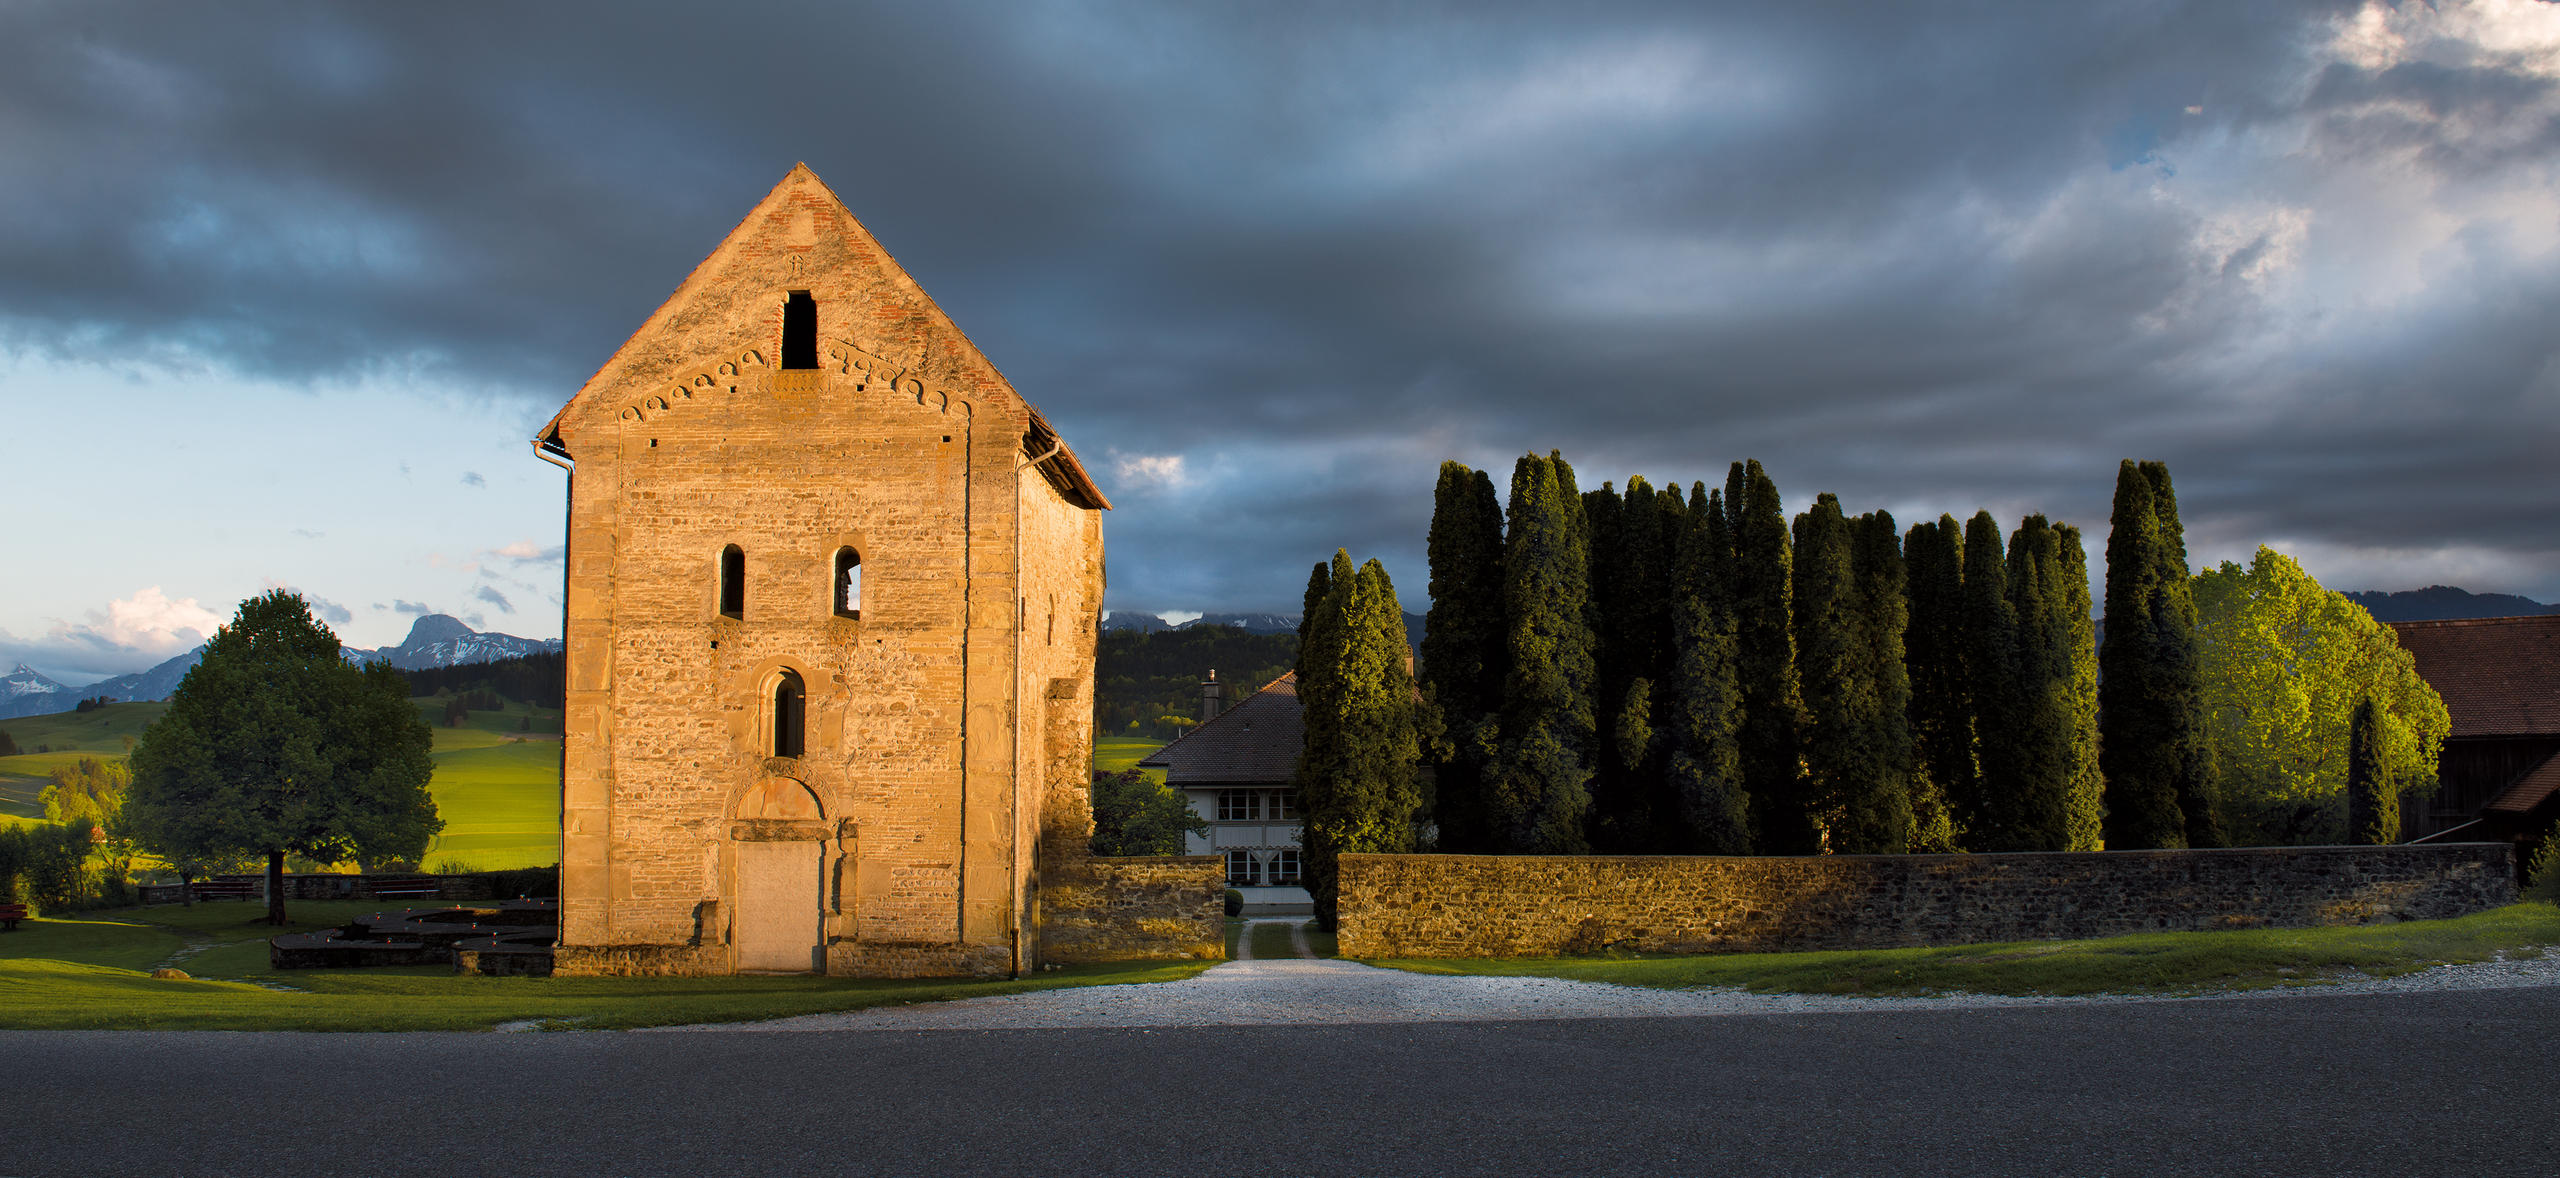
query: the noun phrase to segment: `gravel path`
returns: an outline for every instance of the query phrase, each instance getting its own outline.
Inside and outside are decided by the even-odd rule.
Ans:
[[[2391,979],[2349,975],[2332,984],[2177,996],[2007,997],[1965,994],[1910,998],[1753,994],[1736,989],[1662,990],[1545,978],[1435,976],[1318,959],[1233,961],[1181,982],[1091,987],[740,1023],[654,1028],[663,1031],[881,1031],[1171,1027],[1494,1021],[1952,1009],[2181,1001],[2199,998],[2327,996],[2560,986],[2560,946],[2539,958],[2437,967]]]

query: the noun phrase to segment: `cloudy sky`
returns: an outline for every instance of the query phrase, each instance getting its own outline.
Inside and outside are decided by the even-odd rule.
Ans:
[[[1295,609],[1307,566],[1339,546],[1384,558],[1419,611],[1431,483],[1444,457],[1506,473],[1523,450],[1562,449],[1586,479],[1717,480],[1733,458],[1761,458],[1796,508],[1821,490],[1898,516],[2043,511],[2099,536],[2118,459],[2169,461],[2200,560],[2276,545],[2336,589],[2462,585],[2560,600],[2560,10],[2529,0],[2398,4],[1286,4],[1109,3],[665,5],[158,5],[20,0],[0,6],[0,398],[11,575],[0,590],[0,654],[76,683],[166,658],[269,584],[302,589],[353,645],[396,643],[421,610],[524,636],[556,635],[563,476],[530,455],[527,438],[794,162],[805,159],[1073,443],[1119,505],[1106,522],[1114,609]]]

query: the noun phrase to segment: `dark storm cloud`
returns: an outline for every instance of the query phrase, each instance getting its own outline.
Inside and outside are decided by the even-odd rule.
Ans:
[[[2560,492],[2534,465],[2560,434],[2560,265],[2501,210],[2554,162],[2560,103],[2527,56],[2409,35],[2387,53],[2340,50],[2352,4],[2145,7],[2018,5],[1311,5],[1275,12],[1169,4],[783,7],[707,20],[685,7],[361,8],[21,7],[0,43],[0,214],[0,339],[18,347],[210,364],[296,381],[396,370],[539,402],[574,389],[794,159],[807,159],[1080,450],[1122,507],[1109,522],[1115,608],[1295,609],[1307,565],[1339,546],[1386,557],[1418,609],[1429,489],[1442,456],[1507,472],[1518,452],[1562,448],[1584,479],[1718,480],[1731,458],[1761,457],[1797,506],[1822,489],[1901,512],[2043,510],[2099,532],[2118,457],[2168,459],[2200,542],[2314,544],[2372,588],[2436,580],[2431,550],[2486,552],[2477,588],[2560,595],[2560,554],[2515,519],[2551,517]],[[2468,222],[2446,241],[2415,241],[2413,207]]]

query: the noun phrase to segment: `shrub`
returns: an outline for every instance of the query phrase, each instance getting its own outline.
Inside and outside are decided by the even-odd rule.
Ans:
[[[1223,902],[1224,914],[1229,917],[1240,916],[1243,904],[1243,897],[1241,892],[1236,889],[1230,888],[1225,890]]]
[[[2560,821],[2540,835],[2538,847],[2528,857],[2523,895],[2525,899],[2560,904]]]

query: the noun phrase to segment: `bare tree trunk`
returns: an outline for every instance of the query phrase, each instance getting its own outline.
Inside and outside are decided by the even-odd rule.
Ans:
[[[286,923],[283,893],[284,852],[280,850],[270,850],[266,879],[267,901],[267,921],[272,925],[282,925]]]

